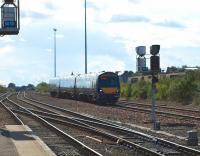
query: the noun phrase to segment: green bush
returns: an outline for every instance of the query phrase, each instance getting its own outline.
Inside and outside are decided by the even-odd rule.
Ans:
[[[181,102],[187,102],[185,103],[192,101],[192,100],[195,95],[196,90],[197,92],[197,82],[196,84],[194,75],[189,72],[190,73],[187,73],[184,77],[174,80],[170,85],[170,87],[168,91],[169,92],[169,96],[171,100],[175,100]]]
[[[122,97],[131,98],[131,97],[137,99],[148,99],[146,98],[150,97],[151,84],[149,82],[141,81],[140,82],[133,84],[122,84],[121,87],[121,95]]]
[[[179,77],[168,79],[170,78],[164,78],[160,80],[159,81],[156,86],[157,88],[157,94],[156,96],[158,100],[171,100],[180,102],[185,103],[189,103],[194,102],[192,103],[199,104],[200,102],[200,71],[198,70],[196,71],[191,71],[186,73],[186,75]],[[121,95],[124,97],[132,97],[135,99],[146,99],[151,97],[151,84],[150,82],[146,82],[142,80],[142,81],[132,84],[123,84],[121,88]]]
[[[128,98],[132,97],[132,85],[130,84],[126,84],[122,83],[121,86],[121,96],[124,97]]]
[[[146,82],[143,80],[137,83],[132,85],[132,96],[136,99],[146,99],[150,97],[151,93],[151,84],[150,82]]]
[[[7,92],[7,88],[3,86],[0,85],[0,93],[2,93]]]
[[[36,87],[36,91],[41,92],[49,92],[49,86],[46,82],[43,82],[39,83]]]
[[[128,84],[122,83],[120,85],[120,93],[122,97],[128,97],[126,95],[126,91],[127,85]]]
[[[158,100],[167,100],[169,96],[169,94],[168,90],[171,82],[170,79],[166,78],[165,78],[163,79],[162,79],[158,82],[156,86],[157,88],[157,96],[156,96]]]
[[[200,105],[200,93],[199,92],[197,93],[196,94],[193,99],[193,103],[196,105]]]

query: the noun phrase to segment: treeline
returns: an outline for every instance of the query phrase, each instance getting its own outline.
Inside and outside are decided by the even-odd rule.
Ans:
[[[200,70],[195,70],[197,71],[189,71],[185,73],[187,74],[181,77],[171,78],[163,78],[157,83],[156,88],[157,86],[157,91],[156,98],[159,100],[168,100],[180,102],[185,103],[189,103],[193,102],[195,104],[200,104]],[[122,97],[137,99],[150,99],[151,97],[151,83],[149,82],[142,81],[132,84],[121,84],[121,93]]]
[[[28,91],[32,90],[32,91],[34,90],[40,92],[48,92],[49,90],[49,86],[46,82],[43,82],[39,83],[39,84],[35,86],[32,84],[28,84],[27,86],[23,85],[25,86],[16,86],[15,83],[10,83],[9,82],[8,87],[0,85],[0,93],[2,93],[10,91],[18,91],[16,92],[21,91]]]

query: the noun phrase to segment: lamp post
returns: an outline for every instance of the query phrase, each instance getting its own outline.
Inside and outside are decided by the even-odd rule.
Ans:
[[[54,77],[56,77],[56,35],[57,29],[55,28],[53,28],[54,34]]]
[[[85,74],[87,74],[87,7],[86,0],[85,1]]]

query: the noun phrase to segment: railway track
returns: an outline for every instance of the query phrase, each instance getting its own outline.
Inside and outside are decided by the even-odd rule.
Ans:
[[[182,119],[187,119],[199,121],[200,119],[200,111],[188,109],[183,109],[174,107],[162,106],[157,106],[156,114],[159,115],[163,116],[164,115],[170,117],[180,117]],[[124,101],[120,101],[114,106],[112,107],[114,107],[131,111],[135,111],[146,112],[151,113],[151,105],[139,103],[129,102]],[[164,110],[158,110],[158,108],[162,108]],[[174,110],[173,111],[169,111],[170,110]],[[165,110],[169,110],[167,111]],[[178,111],[180,112],[177,112]],[[185,113],[186,112],[188,113]]]
[[[165,116],[182,120],[188,120],[186,119],[198,121],[200,120],[200,111],[196,110],[189,109],[185,109],[173,107],[171,107],[164,105],[160,105],[156,107],[156,114],[160,116]],[[151,105],[149,104],[140,103],[125,101],[127,100],[122,100],[117,103],[117,104],[110,106],[112,107],[121,109],[131,111],[146,112],[151,113]],[[46,94],[45,96],[47,96]]]
[[[191,109],[181,108],[180,108],[169,106],[164,105],[166,104],[163,104],[155,106],[158,108],[156,109],[161,109],[174,111],[178,112],[178,111],[191,114],[192,112],[192,114],[196,114],[196,115],[200,116],[200,111],[198,110]],[[140,103],[136,102],[132,102],[125,100],[121,100],[117,103],[119,104],[123,104],[129,106],[136,106],[146,108],[151,108],[151,104]]]
[[[11,95],[12,94],[7,93],[4,93],[0,94],[0,105],[2,105],[2,107],[0,107],[0,113],[1,111],[0,116],[1,114],[0,119],[0,121],[2,125],[0,126],[4,127],[5,124],[10,124],[8,125],[16,124],[23,125],[23,122],[15,115],[17,114],[15,114],[7,107],[6,106],[3,102],[6,98],[7,97]]]
[[[51,113],[47,114],[45,114],[40,111],[32,110],[43,118],[45,118],[54,122],[58,122],[57,120],[63,124],[67,121],[68,122],[67,124],[71,123],[69,124],[76,126],[81,125],[82,127],[80,128],[89,128],[88,131],[94,131],[102,134],[106,129],[107,133],[104,132],[104,135],[108,136],[118,142],[118,144],[131,147],[136,149],[141,152],[144,151],[147,151],[142,154],[147,154],[148,156],[152,152],[151,156],[152,155],[156,155],[155,152],[159,155],[199,155],[200,151],[190,148],[162,139],[158,138],[126,128],[104,120],[95,118],[91,118],[91,117],[67,110],[66,110],[62,108],[50,105],[24,96],[25,100],[21,100],[33,106],[34,105],[38,108],[45,109],[45,107],[47,112],[53,111]],[[116,134],[116,132],[122,136],[124,136],[120,138],[110,134],[111,131],[113,134],[113,130]],[[133,147],[133,140],[137,142],[137,144],[135,145]],[[70,117],[65,115],[63,115],[63,113],[70,114]],[[57,118],[49,118],[50,115]],[[136,146],[137,145],[142,145],[142,147],[140,147]],[[142,149],[142,148],[143,147],[147,148],[146,149]],[[44,107],[42,107],[38,105],[42,105]],[[54,108],[54,111],[50,110]],[[61,119],[58,119],[58,115],[59,117]],[[146,150],[151,150],[151,152],[149,151]],[[25,112],[20,112],[23,113]]]
[[[71,118],[62,115],[62,116],[59,117],[61,118],[68,121],[67,123],[63,121],[58,121],[64,123],[69,125],[69,124],[80,128],[85,131],[89,131],[97,135],[100,135],[108,140],[112,141],[112,142],[117,145],[114,146],[118,146],[119,149],[121,145],[123,145],[123,149],[132,152],[127,155],[132,155],[131,153],[139,152],[145,155],[163,155],[148,149],[139,145],[122,138],[121,138],[117,136],[101,130],[97,129],[97,128],[82,122],[78,121],[78,120],[71,117]],[[71,115],[75,116],[75,114],[79,116],[80,117],[82,117],[82,115],[78,114],[74,112],[75,113],[70,112]],[[51,118],[50,120],[55,122],[56,121],[57,123],[57,120]],[[43,109],[45,108],[37,105],[37,108],[40,107]],[[52,112],[52,115],[55,116],[55,114],[53,114],[53,112],[55,112],[55,110]],[[50,114],[49,114],[45,116],[48,116],[49,118]],[[84,117],[88,119],[90,118],[88,117]],[[48,108],[47,111],[50,111]],[[137,151],[133,151],[133,149],[135,150]],[[33,105],[32,103],[31,105]],[[115,155],[114,153],[113,155]],[[121,155],[123,155],[122,153]],[[27,97],[26,98],[27,100]],[[77,119],[77,116],[76,117]],[[146,154],[147,153],[149,154]]]
[[[9,99],[9,95],[8,97],[4,98],[1,104],[3,104],[11,114],[15,114],[14,118],[20,118],[21,122],[21,124],[26,124],[30,127],[31,127],[34,132],[42,138],[47,141],[47,145],[49,145],[49,147],[53,148],[57,155],[68,155],[74,153],[73,155],[85,155],[98,156],[102,156],[101,154],[90,148],[73,137],[63,131],[49,122],[35,114],[33,112]],[[23,111],[27,113],[28,114],[24,115],[17,113],[17,114],[12,111],[14,110],[18,110]]]

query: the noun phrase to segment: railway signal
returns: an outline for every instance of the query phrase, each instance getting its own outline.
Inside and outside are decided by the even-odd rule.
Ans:
[[[136,51],[137,55],[136,58],[137,62],[136,60],[137,65],[136,63],[137,69],[137,71],[140,72],[144,72],[148,71],[148,68],[146,66],[146,56],[145,58],[146,52],[146,46],[138,46],[137,48],[136,46]]]
[[[160,71],[160,57],[158,56],[151,56],[150,59],[150,67],[152,72],[156,73]]]
[[[154,125],[153,126],[155,130],[159,130],[160,128],[160,124],[157,120],[156,115],[156,106],[155,108],[156,102],[156,84],[158,81],[158,74],[160,71],[160,56],[158,55],[160,50],[160,45],[152,45],[150,48],[150,52],[152,56],[150,58],[150,65],[152,76],[152,121]]]
[[[17,35],[19,33],[20,27],[20,15],[19,0],[3,0],[3,5],[1,7],[1,23],[0,34],[1,36],[8,35]]]
[[[155,56],[156,55],[159,53],[160,49],[160,45],[152,45],[150,48],[150,53]]]
[[[156,84],[158,81],[158,74],[161,70],[160,69],[160,58],[159,53],[160,49],[160,45],[153,45],[151,46],[150,47],[150,56],[151,54],[150,61],[150,71],[152,75],[152,118],[153,126],[155,130],[159,130],[160,128],[160,124],[157,120],[156,115],[156,106],[155,108],[156,102]],[[137,57],[136,55],[137,63],[137,70],[138,72],[142,72],[146,71],[145,68],[148,72],[148,68],[146,66],[146,47],[144,46],[140,46],[136,47],[136,49]]]
[[[154,73],[158,73],[160,70],[160,56],[158,56],[160,49],[160,45],[152,45],[150,48],[150,52],[152,56],[150,58],[150,62],[151,72]]]

